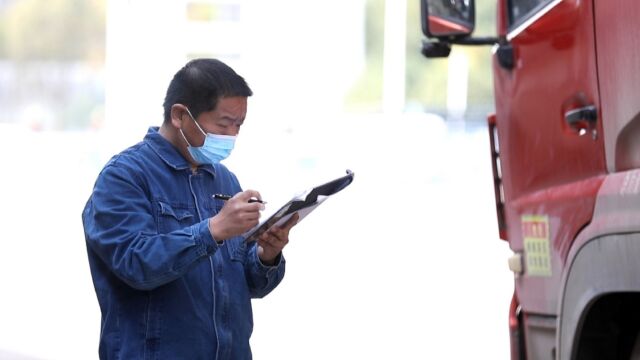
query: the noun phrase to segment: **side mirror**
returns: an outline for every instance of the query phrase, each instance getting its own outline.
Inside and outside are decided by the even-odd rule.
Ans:
[[[425,36],[430,38],[449,39],[453,39],[467,37],[473,32],[475,21],[474,0],[421,0],[421,16],[422,30]]]

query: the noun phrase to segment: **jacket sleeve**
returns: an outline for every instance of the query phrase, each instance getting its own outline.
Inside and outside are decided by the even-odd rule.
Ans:
[[[245,263],[245,270],[252,299],[253,298],[262,298],[268,294],[280,283],[284,276],[285,272],[285,266],[286,262],[282,254],[279,255],[275,265],[271,266],[264,265],[260,260],[257,253],[257,243],[252,241],[252,245],[248,246],[247,251],[247,260]]]
[[[219,248],[208,230],[208,219],[176,231],[159,235],[153,214],[152,204],[142,181],[132,172],[113,164],[107,166],[99,176],[91,196],[83,212],[83,222],[88,248],[92,251],[109,267],[112,272],[131,287],[142,290],[150,290],[179,278],[195,263],[215,252]]]

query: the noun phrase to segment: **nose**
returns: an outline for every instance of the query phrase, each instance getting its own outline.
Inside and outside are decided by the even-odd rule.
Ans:
[[[239,134],[240,128],[241,125],[235,125],[235,124],[229,127],[229,134],[224,134],[227,135],[236,136]]]

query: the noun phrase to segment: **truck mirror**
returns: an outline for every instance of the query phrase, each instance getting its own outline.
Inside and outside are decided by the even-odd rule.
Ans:
[[[425,36],[432,38],[456,38],[469,36],[473,31],[475,22],[474,5],[474,0],[421,0],[421,16],[422,30]]]

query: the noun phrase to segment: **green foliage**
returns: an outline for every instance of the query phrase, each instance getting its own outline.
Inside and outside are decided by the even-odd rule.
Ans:
[[[5,8],[0,25],[0,34],[3,38],[3,48],[0,52],[4,57],[17,61],[46,60],[68,61],[104,59],[105,37],[105,0],[20,0],[12,3]]]
[[[407,104],[421,104],[424,109],[428,111],[441,113],[445,111],[446,105],[447,73],[450,63],[449,59],[428,59],[420,54],[421,40],[423,38],[420,20],[420,0],[412,0],[408,2],[407,33],[407,59],[406,92]],[[467,97],[468,109],[468,118],[484,117],[484,112],[493,107],[493,94],[491,72],[491,57],[490,46],[468,46],[454,45],[452,52],[462,52],[467,56],[469,63],[468,93]],[[473,36],[483,36],[495,34],[495,7],[493,2],[476,0],[476,28]]]
[[[365,25],[365,40],[366,62],[365,69],[353,88],[347,96],[345,101],[347,109],[362,109],[366,111],[379,111],[381,107],[382,97],[382,73],[384,38],[384,0],[367,0],[366,4]]]
[[[345,102],[347,110],[352,110],[368,112],[378,112],[381,110],[383,82],[382,71],[382,56],[367,60],[366,68],[364,72],[351,90],[347,95]]]
[[[102,83],[102,71],[105,61],[106,0],[12,0],[0,2],[0,60],[3,65],[3,74],[8,80],[0,85],[0,90],[12,95],[0,99],[0,108],[4,109],[0,117],[0,122],[16,122],[40,130],[83,128],[94,122],[99,122],[104,101],[104,93]]]
[[[446,105],[446,96],[448,63],[446,59],[426,59],[420,54],[422,34],[420,19],[420,0],[410,0],[407,4],[407,29],[406,52],[406,101],[412,108],[421,107],[432,112],[443,112]]]
[[[420,54],[422,36],[420,20],[420,0],[407,0],[406,72],[406,106],[412,109],[419,108],[426,111],[444,113],[446,108],[447,78],[449,67],[449,59],[427,59]],[[382,61],[384,41],[384,0],[367,0],[366,29],[366,67],[365,71],[347,98],[347,108],[362,108],[380,110],[382,98]],[[493,95],[491,71],[491,46],[465,46],[455,45],[453,51],[462,51],[469,59],[468,106],[468,117],[474,118],[483,117],[493,108]],[[476,0],[476,28],[473,36],[495,36],[495,1]]]

